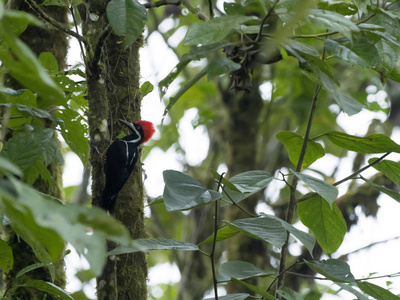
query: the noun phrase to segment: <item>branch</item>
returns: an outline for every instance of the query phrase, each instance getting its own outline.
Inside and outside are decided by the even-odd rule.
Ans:
[[[150,2],[143,4],[144,7],[148,9],[153,8],[155,8],[167,5],[174,5],[178,6],[181,5],[181,1],[179,0],[158,0],[160,1]]]
[[[97,77],[100,72],[98,69],[98,63],[100,60],[103,46],[104,46],[106,40],[111,32],[111,28],[110,25],[107,25],[103,32],[101,34],[96,45],[96,47],[94,51],[93,57],[89,63],[89,70]]]
[[[223,186],[221,186],[222,189],[225,193],[232,203],[232,204],[238,208],[246,214],[253,218],[255,218],[259,216],[260,215],[255,215],[249,212],[238,204],[238,203],[235,202],[225,190]]]
[[[400,272],[398,272],[394,273],[385,275],[375,276],[364,278],[360,278],[354,280],[356,281],[364,281],[376,279],[387,278],[391,278],[398,277],[400,276]],[[289,271],[286,273],[297,276],[304,277],[317,280],[324,280],[331,281],[333,280],[325,277],[321,277],[304,274],[300,273],[292,272]]]
[[[34,1],[35,0],[26,0],[28,4],[38,15],[41,18],[50,24],[57,29],[71,36],[75,37],[78,41],[83,42],[87,46],[88,42],[84,37],[73,31],[65,27],[60,23],[45,13]]]
[[[198,19],[204,21],[208,21],[208,17],[197,7],[193,7],[191,3],[187,0],[182,0],[182,5],[186,7],[189,11],[190,12],[197,15]]]
[[[261,37],[262,35],[263,27],[267,19],[269,18],[278,2],[279,2],[279,0],[275,0],[275,1],[264,18],[263,19],[260,25],[259,33],[258,34],[254,42],[257,43]]]
[[[353,179],[354,179],[354,177],[367,169],[380,162],[392,152],[387,152],[379,158],[373,162],[356,171],[350,175],[332,184],[335,186],[337,186],[343,183],[348,180]],[[318,195],[318,194],[314,192],[315,193],[310,193],[306,195],[299,199],[298,199],[297,203],[299,203],[309,199],[313,197]]]

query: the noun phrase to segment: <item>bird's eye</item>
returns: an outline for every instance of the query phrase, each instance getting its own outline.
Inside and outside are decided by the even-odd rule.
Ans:
[[[140,126],[136,126],[136,129],[139,130],[140,130]]]

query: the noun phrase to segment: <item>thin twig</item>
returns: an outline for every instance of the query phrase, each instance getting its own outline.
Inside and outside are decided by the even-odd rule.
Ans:
[[[32,0],[26,0],[29,6],[44,20],[50,24],[57,29],[69,35],[74,37],[85,44],[86,46],[89,42],[82,36],[78,33],[68,29],[65,26],[48,15]]]
[[[71,5],[69,9],[70,9],[71,15],[74,22],[75,30],[77,34],[79,34],[78,27],[74,12],[73,6]],[[86,67],[87,67],[87,63],[86,56],[84,50],[84,48],[82,44],[82,41],[78,39],[78,44],[79,44],[82,55],[83,60]]]
[[[213,6],[212,1],[213,0],[208,0],[209,6],[210,19],[214,18]]]
[[[366,170],[367,169],[380,162],[392,152],[388,152],[386,153],[373,162],[356,171],[348,176],[332,184],[335,186],[337,186],[345,182],[346,181],[353,179],[359,174]],[[318,195],[317,193],[313,192],[314,193],[310,193],[297,200],[297,203],[299,203],[309,199]]]
[[[266,291],[268,292],[274,283],[279,277],[288,272],[289,268],[290,269],[299,263],[297,260],[295,263],[294,263],[290,266],[278,274],[273,280],[268,287]]]
[[[226,191],[224,187],[223,186],[221,187],[222,189],[225,193],[234,206],[235,206],[245,213],[246,214],[253,218],[259,217],[259,216],[257,213],[256,215],[249,212],[238,204],[238,203],[235,202]]]
[[[356,281],[365,281],[369,280],[385,278],[389,278],[400,277],[400,272],[390,274],[377,276],[373,276],[365,278],[360,278],[354,280]],[[324,280],[331,281],[333,280],[328,278],[315,276],[305,274],[287,271],[286,273],[289,274],[312,279],[317,280]]]
[[[218,284],[216,275],[214,258],[216,244],[217,240],[218,224],[218,215],[219,201],[215,201],[215,207],[214,228],[214,234],[212,248],[210,255],[211,264],[213,277],[213,282],[215,299],[218,300],[218,295],[217,284]],[[224,171],[220,176],[217,187],[217,192],[219,191],[222,185],[222,180],[225,173]]]
[[[186,7],[189,11],[190,12],[196,15],[197,15],[198,19],[204,21],[208,21],[209,19],[198,7],[194,7],[188,0],[182,0],[182,5]]]
[[[259,32],[254,42],[256,42],[255,43],[259,41],[262,35],[263,27],[266,21],[271,15],[274,10],[275,7],[279,1],[280,0],[275,0],[275,1],[272,5],[263,19],[260,25]]]
[[[153,8],[155,8],[167,5],[174,5],[178,6],[181,5],[182,2],[179,0],[160,0],[158,1],[150,2],[143,4],[144,7],[148,9]]]

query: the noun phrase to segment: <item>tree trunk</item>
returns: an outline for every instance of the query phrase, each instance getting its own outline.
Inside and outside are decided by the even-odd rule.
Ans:
[[[139,86],[139,48],[142,42],[141,37],[131,46],[124,50],[124,39],[108,32],[105,11],[105,3],[100,1],[89,1],[87,9],[92,18],[86,18],[84,25],[84,34],[89,41],[87,55],[92,61],[87,65],[89,114],[88,115],[90,140],[103,152],[109,144],[123,129],[117,119],[123,119],[133,122],[140,119],[141,96]],[[144,253],[134,253],[109,258],[102,275],[98,279],[97,293],[99,299],[147,299],[147,265]],[[138,162],[125,186],[118,195],[115,213],[115,217],[125,225],[134,239],[146,237],[144,225],[144,193],[141,162]],[[92,204],[97,207],[101,200],[101,196],[104,184],[103,162],[95,149],[91,149],[90,160],[92,167]],[[101,56],[96,58],[95,49],[99,49],[99,42],[101,46]],[[116,245],[109,243],[109,250]],[[100,60],[93,63],[93,57]]]

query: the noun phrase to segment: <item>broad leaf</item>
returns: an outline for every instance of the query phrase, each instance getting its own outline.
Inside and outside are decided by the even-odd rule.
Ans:
[[[332,11],[316,9],[309,10],[308,20],[313,24],[320,27],[334,31],[337,31],[341,33],[349,39],[353,38],[351,37],[352,32],[358,32],[359,29],[351,20],[340,14]]]
[[[362,153],[367,153],[372,154],[388,152],[395,152],[400,153],[400,146],[388,137],[382,134],[375,134],[364,138],[350,135],[349,134],[333,131],[331,131],[325,134],[331,142],[338,146],[347,150]]]
[[[363,292],[371,296],[376,299],[383,300],[399,300],[400,298],[399,296],[397,296],[386,289],[371,283],[370,282],[362,281],[363,282],[358,282],[357,285]]]
[[[16,165],[7,159],[3,157],[0,156],[0,175],[6,175],[13,174],[18,176],[22,176],[22,172],[21,171]]]
[[[0,240],[0,269],[7,273],[11,270],[12,270],[14,261],[13,254],[11,247],[6,242],[1,239]]]
[[[52,283],[43,281],[41,280],[30,280],[20,285],[22,286],[34,288],[51,294],[55,296],[59,299],[66,300],[74,300],[67,292],[56,285]]]
[[[165,185],[163,196],[165,205],[168,211],[185,210],[193,208],[219,199],[222,195],[219,193],[205,188],[201,183],[189,176],[177,171],[171,170],[165,170],[163,174]]]
[[[236,234],[240,232],[240,230],[234,227],[227,226],[223,226],[223,227],[219,229],[218,228],[216,241],[219,241],[224,240],[236,235]],[[198,244],[200,245],[213,242],[214,238],[214,233],[213,233],[205,240]]]
[[[400,163],[398,162],[393,161],[389,160],[383,160],[378,163],[373,165],[374,166],[372,167],[381,172],[397,185],[400,186]],[[367,162],[370,164],[377,160],[379,158],[372,158]]]
[[[299,158],[302,146],[304,139],[299,135],[295,133],[286,131],[281,131],[276,134],[276,138],[285,146],[289,153],[289,158],[292,163],[296,166]],[[318,159],[324,156],[325,152],[321,144],[311,141],[309,141],[307,145],[306,154],[305,154],[301,169],[303,169],[309,166]]]
[[[33,270],[35,270],[39,268],[47,267],[50,265],[47,263],[37,263],[30,265],[24,268],[17,273],[15,277],[17,278],[20,277],[25,274]]]
[[[194,23],[189,29],[185,37],[184,42],[185,45],[207,45],[218,42],[222,41],[226,37],[235,29],[239,29],[240,25],[247,21],[254,20],[254,17],[248,16],[223,16],[214,18],[207,22],[203,23]]]
[[[195,251],[199,250],[198,246],[187,242],[183,242],[175,240],[170,239],[158,238],[145,238],[141,239],[137,239],[133,241],[131,246],[120,246],[108,252],[108,255],[116,255],[129,253],[140,252],[146,252],[150,250],[168,250],[191,251]]]
[[[252,264],[248,262],[240,261],[230,261],[223,263],[220,267],[218,271],[218,276],[217,278],[218,282],[225,282],[230,281],[232,277],[241,280],[257,277],[263,277],[268,276],[274,274],[274,272],[265,272],[264,270],[260,269]]]
[[[223,196],[222,198],[226,204],[232,204],[231,198],[235,203],[237,203],[266,188],[273,179],[273,178],[268,172],[259,170],[250,171],[238,174],[229,179],[230,182],[235,185],[236,189],[234,191],[227,186],[224,187]]]
[[[338,191],[336,187],[321,180],[308,175],[292,171],[293,174],[310,187],[313,191],[317,193],[331,205],[336,200],[338,195]]]
[[[366,296],[362,293],[348,284],[339,282],[333,282],[337,285],[342,288],[342,289],[347,291],[351,293],[356,296],[358,300],[370,300],[370,298]]]
[[[355,279],[351,272],[348,264],[343,261],[335,259],[327,259],[329,260],[315,261],[306,261],[307,265],[313,270],[318,273],[335,282],[346,282],[355,283]]]
[[[316,238],[318,243],[326,254],[331,254],[337,250],[342,243],[347,229],[346,223],[339,209],[335,203],[332,204],[332,208],[321,196],[317,196],[297,204],[297,211],[301,222],[313,232]]]
[[[281,219],[275,216],[271,215],[267,215],[263,213],[260,214],[264,217],[269,218],[279,221],[283,225],[285,229],[300,241],[306,248],[309,252],[312,257],[312,255],[313,249],[315,245],[315,237],[312,235],[308,233],[302,231],[298,229],[292,225]]]
[[[112,0],[107,4],[106,11],[108,20],[113,31],[116,35],[125,37],[125,49],[134,43],[136,40],[142,33],[148,16],[146,8],[136,0]]]
[[[224,221],[224,223],[231,227],[238,229],[251,236],[252,237],[263,240],[274,245],[279,248],[283,246],[286,240],[287,236],[287,232],[282,223],[274,219],[270,218],[262,217],[257,218],[253,218],[239,219],[232,222]]]
[[[355,64],[363,67],[367,66],[367,64],[364,59],[359,56],[350,49],[334,40],[330,39],[326,39],[324,43],[325,48],[334,55],[339,58],[352,64]]]
[[[149,81],[147,81],[143,83],[140,87],[140,89],[142,97],[144,97],[148,94],[153,91],[154,87]]]
[[[370,180],[361,176],[361,180],[362,179],[367,183],[379,190],[379,191],[384,193],[395,200],[400,203],[400,196],[399,192],[385,187],[377,184]]]
[[[304,299],[302,295],[296,292],[290,288],[285,286],[277,290],[277,294],[284,298],[282,299],[291,300],[302,300]]]
[[[214,77],[237,70],[241,68],[240,64],[236,63],[229,59],[225,57],[217,56],[219,57],[214,58],[208,65],[207,69],[207,73],[208,81],[212,80]]]

